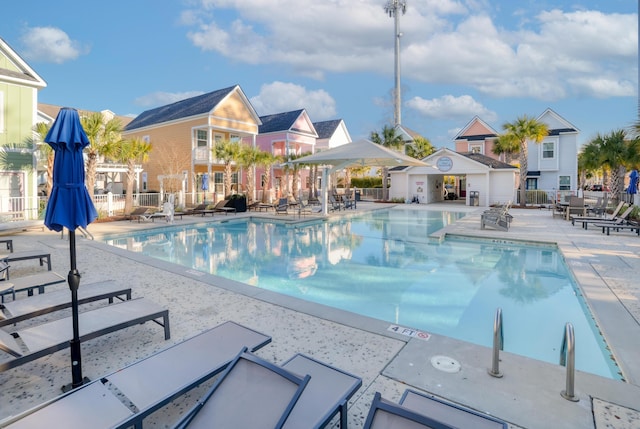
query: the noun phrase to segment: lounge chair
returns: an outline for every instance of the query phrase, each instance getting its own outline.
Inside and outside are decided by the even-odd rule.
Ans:
[[[586,210],[588,215],[603,217],[606,211],[608,204],[608,196],[603,197],[598,197],[596,204],[592,206],[588,206]]]
[[[399,403],[403,407],[415,412],[456,427],[461,428],[488,429],[508,429],[507,423],[491,416],[477,412],[468,408],[457,405],[413,390],[407,389],[404,393]]]
[[[169,222],[173,221],[174,217],[179,216],[182,218],[182,213],[175,214],[174,211],[173,204],[168,202],[163,204],[163,211],[144,215],[140,215],[139,219],[145,220],[146,221],[150,221],[154,222],[156,218],[165,218],[166,221]]]
[[[309,381],[311,376],[301,377],[249,353],[243,351],[229,365],[225,371],[197,404],[184,415],[174,428],[215,428],[220,429],[251,428],[255,429],[266,428],[281,429]]]
[[[233,213],[237,212],[235,207],[228,207],[225,205],[229,203],[229,200],[221,200],[214,206],[212,210],[215,212],[223,212],[226,214],[225,215],[231,212]]]
[[[44,404],[12,418],[9,428],[38,427],[45,426],[53,421],[63,421],[66,429],[85,429],[89,420],[92,428],[141,428],[145,417],[169,403],[176,398],[224,370],[244,346],[253,351],[260,349],[271,341],[270,337],[233,322],[226,322],[219,325],[83,386],[51,400]],[[129,400],[138,411],[134,413],[117,398]],[[121,393],[118,397],[103,384],[108,383]],[[69,414],[69,409],[77,409],[77,412]]]
[[[196,215],[198,214],[202,216],[209,214],[213,215],[213,210],[211,210],[207,209],[207,205],[205,204],[199,204],[193,208],[186,211],[182,214],[191,215]]]
[[[288,202],[287,198],[280,198],[278,203],[275,207],[275,213],[278,214],[288,214],[289,203]]]
[[[127,216],[130,221],[137,219],[138,223],[140,222],[141,218],[142,217],[147,215],[148,209],[147,207],[137,207],[130,213]]]
[[[51,254],[43,251],[33,250],[35,251],[28,251],[14,252],[4,255],[0,256],[0,261],[11,262],[26,260],[34,259],[38,259],[41,267],[46,260],[48,270],[51,271]]]
[[[613,230],[619,232],[624,230],[628,230],[634,232],[638,235],[640,235],[640,224],[633,222],[627,221],[621,218],[619,222],[615,222],[594,223],[594,226],[602,228],[602,232],[605,233],[606,231],[606,235],[610,235],[610,231]]]
[[[298,353],[282,365],[282,367],[296,374],[312,376],[310,380],[285,423],[284,428],[296,429],[301,427],[317,429],[325,427],[335,415],[340,414],[340,428],[345,429],[347,425],[347,405],[349,400],[362,385],[362,380],[358,377],[304,355]]]
[[[490,227],[498,230],[507,231],[509,230],[510,223],[511,219],[509,213],[508,215],[507,206],[505,206],[499,210],[489,210],[482,213],[481,218],[481,229],[485,229],[485,227]]]
[[[7,370],[67,348],[72,337],[72,317],[67,317],[8,334],[0,329],[0,350],[12,356],[12,359],[0,361],[0,372]],[[168,311],[147,299],[138,298],[84,312],[79,314],[80,341],[84,342],[100,336],[149,321],[153,321],[164,327],[165,340],[170,338]],[[23,348],[17,340],[18,337],[24,345]],[[162,323],[156,320],[162,318]]]
[[[584,218],[575,221],[582,223],[584,229],[588,229],[588,224],[599,224],[599,228],[604,224],[612,224],[610,223],[621,225],[628,223],[628,218],[635,206],[631,205],[621,214],[617,216],[610,218],[605,219],[599,218]]]
[[[67,281],[64,277],[57,273],[52,271],[48,271],[20,277],[14,277],[10,278],[10,273],[9,266],[5,261],[0,261],[0,294],[1,302],[4,303],[6,294],[12,294],[14,301],[16,293],[26,291],[29,296],[33,295],[34,290],[38,289],[39,293],[44,293],[45,287]],[[6,284],[7,286],[11,283],[11,287],[1,287]]]
[[[427,416],[414,412],[409,409],[386,400],[382,398],[380,393],[376,392],[368,415],[364,425],[364,429],[417,429],[421,428],[430,429],[457,429],[452,425],[448,425]]]
[[[602,216],[571,216],[572,225],[576,226],[575,225],[576,222],[582,223],[584,221],[588,222],[593,220],[602,221],[608,219],[615,219],[623,208],[625,203],[621,201],[614,210],[609,218],[606,217],[606,212]],[[588,227],[583,223],[582,227],[586,229]]]
[[[329,194],[328,199],[329,197],[330,209],[333,211],[337,210],[339,211],[343,208],[344,208],[343,204],[332,194]]]
[[[12,239],[0,239],[0,243],[5,243],[7,251],[8,250],[11,254],[13,251],[13,243]]]
[[[7,303],[0,305],[0,327],[5,326],[46,314],[71,307],[71,295],[69,289],[64,289],[36,296]],[[78,290],[78,303],[83,304],[105,299],[112,303],[114,298],[131,300],[131,288],[123,287],[112,281],[101,282],[83,285]]]

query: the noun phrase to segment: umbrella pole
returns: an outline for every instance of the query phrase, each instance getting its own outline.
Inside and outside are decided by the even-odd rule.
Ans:
[[[70,254],[70,258],[71,268],[68,274],[68,283],[71,291],[72,305],[73,338],[70,342],[72,373],[72,389],[82,385],[83,381],[81,363],[81,346],[79,336],[79,322],[78,297],[77,293],[80,281],[80,275],[76,266],[76,251],[75,230],[69,230]]]

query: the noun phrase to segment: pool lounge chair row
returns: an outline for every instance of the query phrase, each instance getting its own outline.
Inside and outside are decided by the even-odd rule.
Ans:
[[[0,350],[4,356],[0,359],[0,372],[7,370],[67,348],[72,337],[72,317],[63,318],[10,333],[0,329]],[[170,331],[168,310],[144,298],[137,298],[80,313],[79,317],[80,341],[84,342],[125,328],[152,321],[163,327],[165,339],[170,339]]]

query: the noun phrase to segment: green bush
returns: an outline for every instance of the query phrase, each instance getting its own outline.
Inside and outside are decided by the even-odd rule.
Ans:
[[[363,178],[351,178],[351,188],[382,188],[382,179],[377,177],[365,177]]]

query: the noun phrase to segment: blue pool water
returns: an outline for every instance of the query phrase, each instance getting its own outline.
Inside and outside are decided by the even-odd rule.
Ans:
[[[342,309],[417,330],[444,335],[491,347],[493,323],[497,307],[503,308],[504,351],[558,364],[565,323],[573,323],[576,340],[576,369],[611,378],[620,378],[617,368],[558,250],[554,246],[525,245],[476,239],[449,239],[439,242],[429,239],[429,235],[462,217],[465,213],[415,210],[396,208],[360,214],[356,217],[296,224],[258,220],[250,221],[241,219],[195,225],[169,227],[107,237],[107,243],[149,256],[284,294]]]

